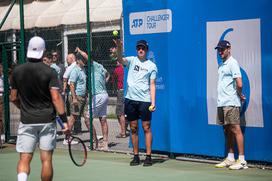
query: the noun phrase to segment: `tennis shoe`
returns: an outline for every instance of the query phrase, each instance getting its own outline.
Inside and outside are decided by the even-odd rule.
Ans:
[[[76,141],[72,140],[70,144],[72,145],[77,144],[78,144],[78,141]],[[68,139],[64,139],[63,142],[64,145],[68,145]]]
[[[230,166],[235,164],[235,161],[232,161],[227,158],[225,159],[221,162],[215,165],[216,168],[219,168],[230,167]]]
[[[245,160],[243,161],[238,160],[234,163],[236,164],[231,165],[229,168],[230,170],[234,170],[247,169],[248,168],[247,163]]]
[[[144,161],[143,167],[144,165],[144,167],[151,166],[152,166],[152,161],[151,156],[147,156],[145,160]]]
[[[108,151],[109,150],[108,146],[108,142],[104,141],[103,141],[100,148],[101,151]]]
[[[130,166],[136,166],[140,164],[140,159],[138,155],[134,155],[133,159],[130,163]]]

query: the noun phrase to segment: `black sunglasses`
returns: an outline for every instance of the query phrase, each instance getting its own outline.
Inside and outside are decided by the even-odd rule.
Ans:
[[[145,52],[146,48],[147,47],[142,46],[138,46],[140,47],[137,47],[138,52],[140,50],[144,50]]]

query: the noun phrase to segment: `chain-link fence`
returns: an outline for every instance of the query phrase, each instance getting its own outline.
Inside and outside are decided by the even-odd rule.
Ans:
[[[87,52],[87,43],[86,24],[80,24],[82,25],[65,26],[61,26],[50,28],[36,28],[25,30],[25,49],[27,49],[28,42],[32,36],[40,36],[45,40],[46,44],[46,51],[51,53],[56,52],[59,54],[59,63],[67,66],[66,60],[66,56],[70,53],[74,53],[77,46],[83,51]],[[115,23],[114,27],[111,22],[107,25],[106,23],[103,28],[103,23],[96,25],[91,23],[91,27],[97,27],[93,29],[91,28],[91,55],[92,59],[103,65],[106,70],[112,75],[116,64],[117,63],[110,58],[110,48],[114,47],[115,45],[113,41],[114,37],[112,33],[113,29],[120,29],[119,23]],[[106,86],[110,99],[108,107],[108,116],[111,118],[116,118],[115,112],[116,98],[116,90],[117,88],[116,81],[112,79],[107,82]],[[19,110],[10,104],[10,113],[11,118],[10,127],[10,136],[16,136],[17,132],[19,116]],[[15,42],[20,40],[20,32],[17,30],[9,30],[0,32],[0,42]],[[8,66],[11,70],[19,61],[19,51],[7,51],[8,62]],[[118,122],[115,127],[112,131],[117,133],[109,133],[112,134],[119,134]],[[1,55],[0,59],[1,63],[2,61]],[[108,25],[111,27],[110,29]]]

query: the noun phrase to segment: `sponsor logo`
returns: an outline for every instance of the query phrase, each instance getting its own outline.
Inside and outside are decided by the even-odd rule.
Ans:
[[[160,33],[164,33],[171,32],[172,30],[172,11],[169,9],[161,9],[163,10],[149,11],[132,13],[131,12],[129,16],[130,26],[130,33],[133,34],[145,34]]]

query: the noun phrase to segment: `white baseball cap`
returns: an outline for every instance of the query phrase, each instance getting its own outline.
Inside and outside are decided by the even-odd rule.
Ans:
[[[45,50],[45,42],[41,37],[35,36],[31,38],[28,45],[27,54],[27,58],[40,59],[41,59]]]

